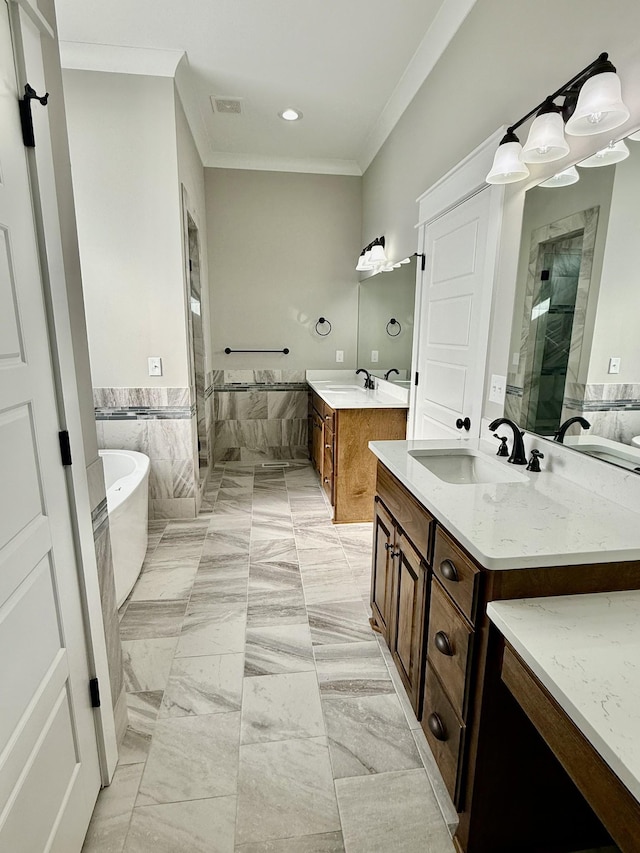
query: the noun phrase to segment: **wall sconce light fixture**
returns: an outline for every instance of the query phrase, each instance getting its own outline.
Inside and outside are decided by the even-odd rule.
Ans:
[[[509,126],[495,154],[493,165],[486,179],[489,184],[504,184],[517,182],[529,176],[528,163],[542,163],[560,160],[571,151],[564,134],[583,136],[601,133],[619,127],[629,118],[630,112],[622,100],[620,81],[607,53],[602,53],[599,57],[515,123]],[[523,147],[514,131],[535,115],[529,134]],[[555,99],[564,97],[562,105],[555,104]],[[604,156],[600,162],[588,165],[606,165]]]

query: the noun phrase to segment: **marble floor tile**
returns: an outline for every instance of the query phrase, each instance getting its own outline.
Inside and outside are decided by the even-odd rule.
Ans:
[[[216,515],[214,511],[209,521],[208,534],[219,532],[226,533],[233,531],[241,532],[242,531],[249,532],[251,523],[251,514],[243,513],[239,513],[235,515],[229,514]]]
[[[358,587],[351,577],[349,569],[339,562],[329,567],[306,567],[302,575],[304,596],[307,606],[332,602],[357,600],[360,595]]]
[[[448,827],[451,835],[455,833],[459,822],[459,818],[434,757],[430,749],[425,735],[421,728],[411,731],[415,741],[429,780],[443,817],[444,821]]]
[[[325,549],[325,554],[340,553],[341,543],[336,528],[329,521],[322,525],[310,526],[295,526],[294,530],[295,534],[296,545],[299,551],[304,550],[308,550]]]
[[[212,604],[240,603],[246,605],[248,589],[248,578],[244,571],[244,566],[240,566],[242,574],[235,574],[232,566],[223,568],[204,571],[199,570],[195,577],[189,601],[189,613],[205,609]]]
[[[389,648],[381,635],[376,632],[376,638],[387,667],[389,674],[395,689],[409,727],[412,730],[417,729],[421,731],[420,723],[417,719],[401,678],[398,672]]]
[[[341,832],[333,832],[297,837],[279,839],[236,846],[235,853],[344,853],[344,846]]]
[[[252,510],[251,497],[247,498],[239,498],[224,500],[216,500],[214,508],[213,515],[218,517],[233,516],[244,514],[250,519]]]
[[[182,541],[177,543],[160,541],[154,552],[149,564],[150,570],[190,567],[197,564],[203,548],[204,537],[186,542]]]
[[[280,590],[293,589],[302,589],[302,584],[298,562],[274,561],[267,563],[251,563],[249,573],[249,588],[251,592],[268,591],[276,592]]]
[[[222,530],[209,530],[203,544],[202,553],[202,559],[215,556],[243,556],[249,554],[250,528]]]
[[[367,641],[375,639],[374,633],[369,624],[367,614],[359,597],[357,600],[308,605],[308,614],[312,637],[314,645],[338,644]]]
[[[300,624],[267,626],[256,628],[248,628],[246,632],[245,661],[244,677],[292,672],[315,671],[315,666],[309,626],[306,622]]]
[[[179,635],[186,610],[187,600],[154,601],[131,601],[120,623],[120,632],[121,640],[131,640],[170,637]]]
[[[276,524],[270,521],[258,522],[253,520],[251,530],[252,543],[260,542],[277,541],[287,538],[293,538],[293,525],[287,522]]]
[[[190,565],[168,568],[164,567],[157,570],[153,568],[139,576],[131,596],[132,602],[139,601],[162,600],[178,600],[188,598],[196,574],[198,563],[197,559]]]
[[[163,690],[127,694],[128,726],[119,748],[118,765],[133,764],[146,761],[148,754],[155,725],[163,696]]]
[[[235,794],[237,785],[240,713],[230,713],[174,718],[157,721],[150,751],[140,785],[136,806],[201,799]]]
[[[124,853],[177,853],[182,850],[191,853],[234,853],[236,796],[214,798],[139,807],[134,810]]]
[[[322,697],[360,697],[394,693],[394,686],[376,640],[366,642],[321,646],[314,649],[320,689]]]
[[[247,627],[251,628],[272,625],[298,624],[306,619],[306,613],[302,589],[286,589],[279,592],[265,591],[251,591],[248,598]]]
[[[394,694],[379,694],[370,696],[339,698],[323,697],[322,704],[326,725],[334,778],[338,778],[420,768],[422,763],[416,744],[408,727],[398,699]]]
[[[159,715],[160,718],[221,713],[240,710],[241,705],[244,656],[240,653],[211,656],[175,658],[170,674]]]
[[[262,742],[308,738],[324,736],[325,731],[317,679],[314,671],[244,678],[242,699],[241,744]]]
[[[81,853],[122,853],[132,812],[137,795],[144,764],[132,764],[117,767],[111,785],[100,792]]]
[[[131,693],[164,690],[168,678],[177,644],[179,638],[161,638],[159,639],[145,639],[122,642],[123,662],[124,675],[126,690]]]
[[[287,837],[336,832],[341,829],[338,813],[326,738],[283,741],[245,745],[241,747],[236,832],[236,845]]]
[[[250,550],[251,562],[297,562],[298,558],[294,538],[282,538],[282,539],[266,541],[252,541]]]
[[[182,631],[177,644],[176,657],[184,657],[225,654],[243,652],[244,647],[246,620],[246,606],[240,604],[212,604],[205,610],[188,613],[183,623]]]
[[[438,807],[424,770],[411,770],[335,780],[335,785],[339,806],[346,853],[417,853],[423,851],[430,853],[454,853],[454,847],[447,829],[440,815]]]
[[[308,567],[326,565],[328,559],[334,559],[347,565],[345,555],[340,545],[338,548],[333,548],[329,551],[326,547],[321,547],[309,549],[302,549],[298,550],[298,559],[301,569]]]

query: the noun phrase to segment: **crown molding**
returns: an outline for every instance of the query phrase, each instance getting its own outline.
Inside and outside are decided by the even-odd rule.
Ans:
[[[96,71],[166,77],[174,77],[178,66],[184,55],[184,51],[148,48],[68,41],[59,41],[61,65],[64,69]]]
[[[251,154],[238,154],[226,152],[211,152],[203,162],[205,167],[248,170],[288,172],[352,176],[361,176],[362,172],[357,162],[353,160],[299,158],[280,157]]]
[[[477,0],[444,0],[433,22],[429,28],[365,141],[357,160],[363,174],[364,173],[431,72],[475,4]]]

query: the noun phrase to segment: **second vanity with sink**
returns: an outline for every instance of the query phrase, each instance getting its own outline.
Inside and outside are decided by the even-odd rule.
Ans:
[[[482,442],[424,441],[373,442],[370,446],[377,459],[371,604],[373,624],[385,638],[460,819],[454,841],[458,850],[468,853],[581,850],[609,843],[602,826],[501,680],[503,637],[486,615],[489,601],[640,589],[640,516],[547,469],[535,474],[495,456],[495,446]]]

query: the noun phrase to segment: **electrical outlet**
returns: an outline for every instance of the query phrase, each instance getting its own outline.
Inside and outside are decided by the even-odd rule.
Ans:
[[[149,376],[163,376],[162,361],[161,357],[148,357],[148,372]]]
[[[372,350],[371,353],[371,362],[373,363],[377,363],[379,359],[379,351],[377,350]]]
[[[609,362],[608,374],[619,374],[620,370],[620,364],[621,360],[620,357],[610,357]]]
[[[492,375],[490,388],[489,399],[492,402],[500,404],[504,403],[506,391],[506,377],[499,375]]]
[[[336,350],[336,363],[340,363],[344,362],[344,351],[342,350]]]

